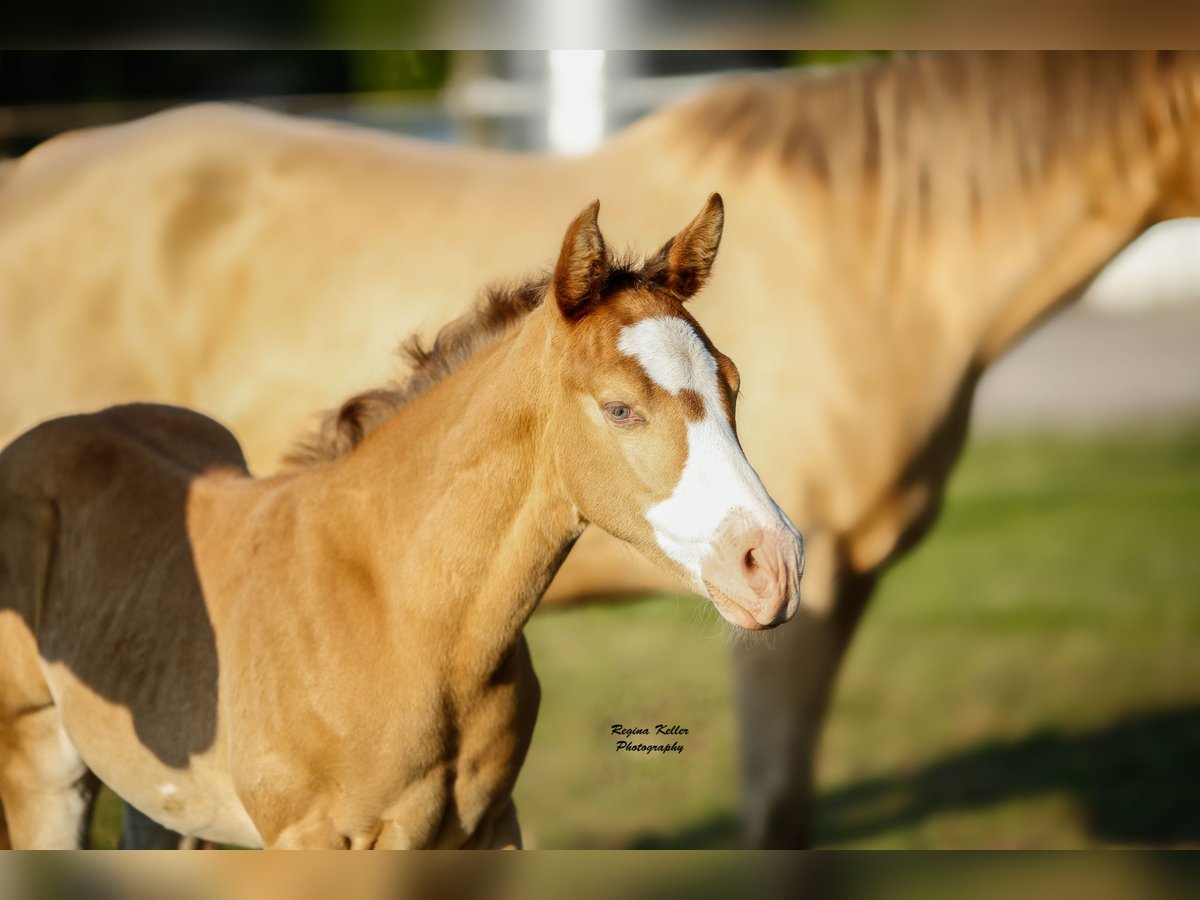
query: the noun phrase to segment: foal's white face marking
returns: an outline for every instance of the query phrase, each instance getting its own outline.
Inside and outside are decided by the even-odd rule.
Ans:
[[[664,552],[692,575],[696,592],[705,593],[701,573],[702,562],[708,554],[722,522],[736,510],[742,510],[765,528],[780,524],[796,531],[768,494],[743,453],[722,407],[717,363],[690,323],[679,317],[663,316],[643,319],[622,329],[617,350],[636,359],[651,380],[673,395],[685,389],[696,392],[704,401],[703,417],[686,425],[687,455],[682,475],[671,496],[648,510],[645,517],[655,531],[657,541]]]

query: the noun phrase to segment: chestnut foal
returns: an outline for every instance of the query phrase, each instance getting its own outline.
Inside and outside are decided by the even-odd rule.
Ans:
[[[738,374],[682,306],[708,279],[722,233],[723,205],[715,194],[693,222],[640,267],[621,266],[607,252],[593,203],[571,223],[551,279],[493,293],[473,312],[448,326],[429,349],[409,350],[415,366],[407,382],[351,398],[299,452],[293,470],[268,480],[251,478],[234,436],[212,420],[182,408],[139,404],[49,421],[22,435],[0,457],[0,788],[14,846],[79,846],[97,778],[163,826],[208,840],[266,847],[520,846],[511,792],[533,733],[539,691],[521,630],[575,540],[589,522],[632,544],[653,562],[709,596],[725,618],[749,630],[786,622],[798,607],[801,537],[766,492],[741,450],[733,423]]]

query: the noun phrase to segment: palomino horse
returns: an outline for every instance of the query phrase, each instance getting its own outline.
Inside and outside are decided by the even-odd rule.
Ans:
[[[723,206],[715,194],[698,217],[640,268],[610,258],[591,205],[569,226],[552,279],[490,294],[477,310],[444,329],[430,349],[414,348],[415,370],[405,383],[351,398],[297,454],[297,471],[271,478],[251,479],[236,440],[222,425],[184,408],[140,404],[52,420],[20,436],[0,456],[0,789],[14,846],[77,847],[97,777],[157,822],[185,834],[251,846],[332,848],[520,845],[511,792],[532,735],[539,692],[521,630],[572,545],[589,522],[632,544],[667,572],[709,596],[724,617],[747,630],[773,627],[796,612],[802,558],[799,534],[765,491],[738,444],[733,421],[739,374],[682,306],[707,280],[722,232]]]
[[[241,108],[196,106],[129,124],[55,138],[11,165],[0,193],[0,318],[7,377],[0,405],[0,434],[51,414],[144,396],[200,405],[235,425],[256,465],[276,459],[303,412],[378,382],[389,336],[446,321],[473,285],[540,251],[572,209],[599,194],[621,239],[646,241],[686,214],[697,182],[717,184],[738,217],[709,290],[725,297],[705,320],[709,331],[743,366],[751,389],[742,400],[741,437],[772,492],[809,538],[805,598],[796,620],[771,646],[734,647],[744,745],[744,812],[750,839],[762,845],[797,845],[807,841],[814,749],[835,673],[881,567],[929,525],[964,435],[974,386],[987,366],[1039,319],[1071,299],[1108,260],[1157,220],[1200,212],[1195,151],[1200,120],[1200,63],[1194,55],[1150,54],[921,54],[818,74],[741,77],[640,122],[589,157],[566,160],[446,148],[338,125],[296,120]],[[673,587],[594,530],[585,535],[548,594],[548,600]]]

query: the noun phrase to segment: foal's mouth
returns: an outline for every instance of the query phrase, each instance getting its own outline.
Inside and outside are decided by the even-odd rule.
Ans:
[[[713,603],[727,620],[747,630],[765,630],[773,625],[765,625],[757,621],[747,609],[718,588],[709,579],[703,579],[703,583]]]

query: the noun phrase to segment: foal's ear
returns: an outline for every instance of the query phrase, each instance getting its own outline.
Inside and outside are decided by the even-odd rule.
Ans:
[[[596,200],[580,213],[568,227],[553,275],[553,288],[558,307],[569,321],[582,317],[598,298],[608,272],[610,263],[604,240],[598,226],[599,200]]]
[[[665,244],[651,262],[651,266],[657,270],[656,278],[663,286],[686,300],[699,291],[710,275],[723,232],[724,210],[722,198],[718,193],[712,193],[703,210],[679,233]]]

